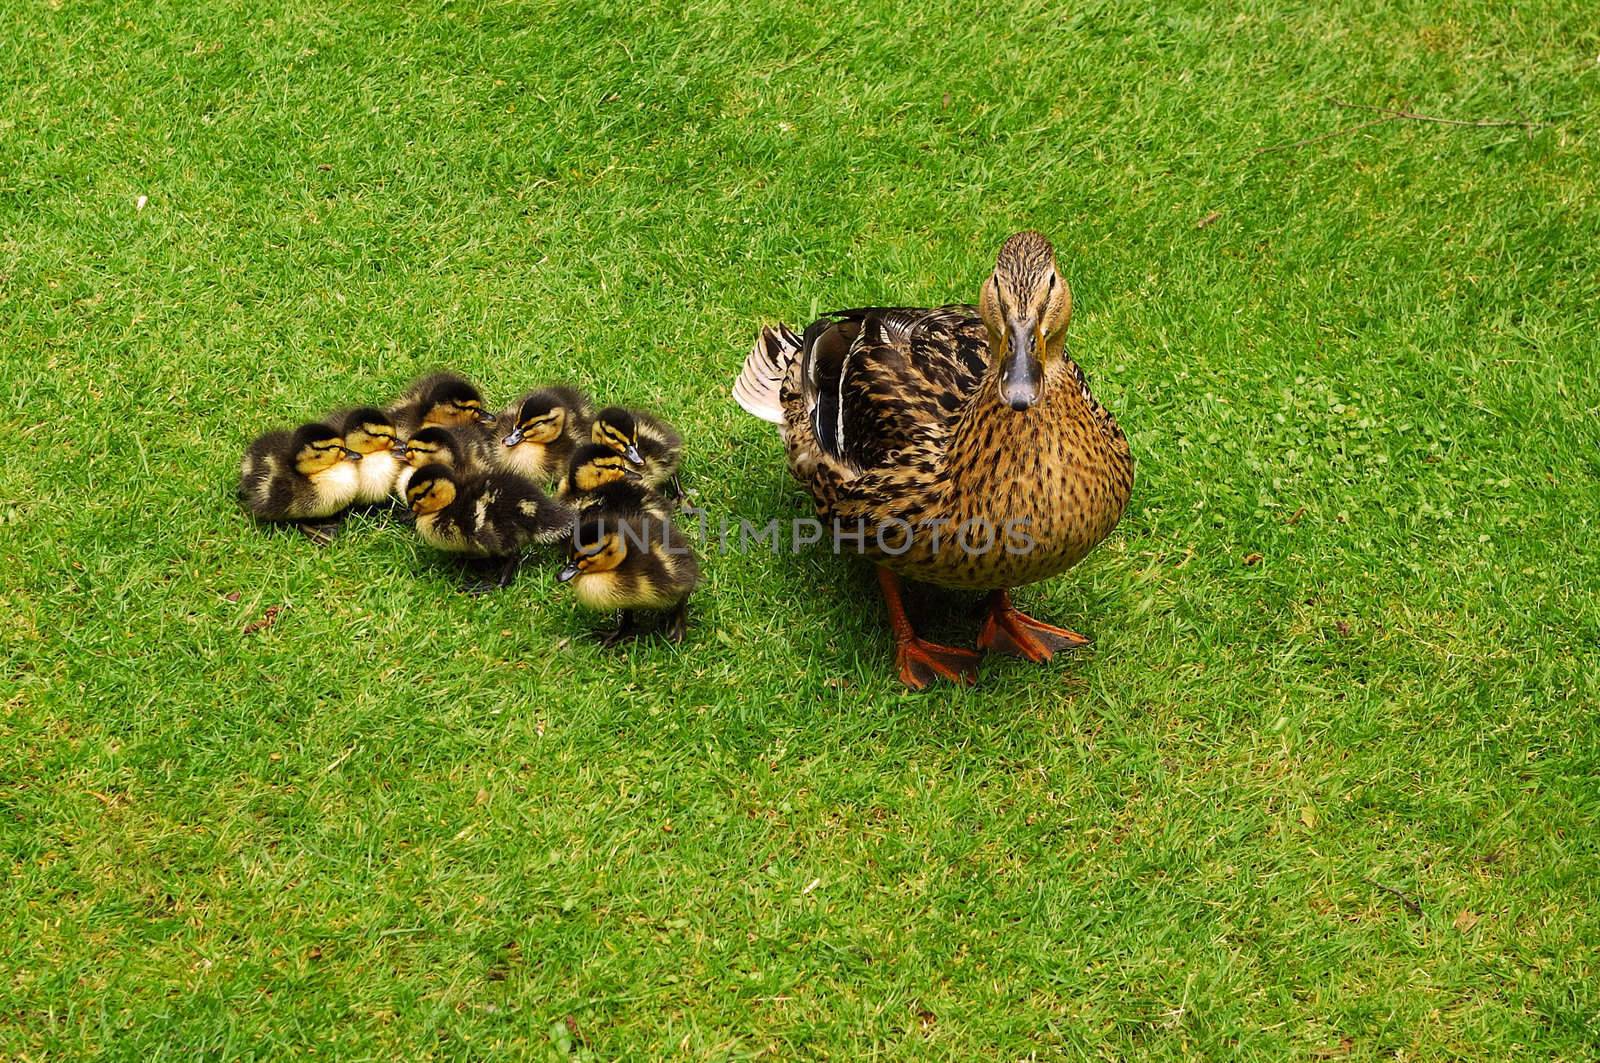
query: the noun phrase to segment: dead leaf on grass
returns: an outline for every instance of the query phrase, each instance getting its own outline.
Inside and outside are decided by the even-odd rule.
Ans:
[[[268,606],[260,618],[247,624],[242,630],[244,634],[252,634],[272,627],[282,611],[282,607],[277,605]]]

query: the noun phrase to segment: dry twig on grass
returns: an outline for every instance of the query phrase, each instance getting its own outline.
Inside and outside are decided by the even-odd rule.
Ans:
[[[1376,113],[1381,117],[1343,127],[1323,134],[1283,144],[1265,146],[1256,150],[1255,155],[1284,150],[1290,150],[1394,121],[1408,120],[1463,127],[1494,128],[1520,128],[1531,130],[1543,127],[1546,123],[1517,119],[1456,119],[1408,111],[1347,102],[1331,96],[1323,96],[1326,101],[1343,108],[1363,110]]]

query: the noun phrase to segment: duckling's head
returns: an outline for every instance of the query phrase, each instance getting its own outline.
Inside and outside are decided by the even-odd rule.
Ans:
[[[418,430],[403,446],[403,455],[410,466],[417,469],[433,464],[450,467],[459,467],[461,455],[458,441],[449,429],[441,427],[431,427]]]
[[[599,516],[594,516],[581,520],[574,531],[569,548],[568,561],[558,574],[557,580],[565,584],[580,575],[591,575],[612,571],[619,567],[627,557],[627,537],[618,521]]]
[[[565,404],[553,392],[543,391],[527,397],[518,409],[516,422],[512,430],[501,442],[507,447],[514,447],[524,442],[548,444],[560,438],[566,428],[569,412]]]
[[[373,407],[363,407],[349,412],[343,419],[344,445],[364,455],[374,454],[395,449],[399,443],[397,432],[392,420],[382,411]]]
[[[644,465],[643,459],[638,449],[638,429],[636,417],[625,408],[613,406],[602,410],[596,417],[591,434],[593,442],[605,446],[622,455],[635,466]]]
[[[418,469],[411,478],[406,488],[406,500],[410,509],[419,517],[438,512],[451,504],[456,497],[457,487],[452,470],[442,464],[431,464]]]
[[[332,467],[343,460],[359,461],[361,456],[358,452],[347,447],[338,431],[330,425],[323,423],[311,423],[299,427],[294,433],[291,444],[296,469],[300,474],[309,476]]]
[[[1043,398],[1045,369],[1063,355],[1065,330],[1071,315],[1072,299],[1069,287],[1057,268],[1053,247],[1043,235],[1032,230],[1015,233],[1001,247],[994,272],[985,280],[980,297],[979,312],[988,330],[991,354],[1000,367],[998,386],[1001,400],[1017,411],[1026,411]]]
[[[445,377],[429,388],[423,396],[421,404],[423,415],[420,423],[424,426],[455,426],[492,423],[494,416],[484,409],[482,395],[469,381],[456,377]]]
[[[589,443],[575,451],[569,464],[568,489],[575,492],[592,492],[608,484],[624,480],[640,481],[640,476],[628,463],[627,459],[609,446],[597,443]]]

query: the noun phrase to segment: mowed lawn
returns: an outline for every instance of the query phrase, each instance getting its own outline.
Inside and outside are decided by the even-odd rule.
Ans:
[[[559,4],[9,2],[0,61],[0,1058],[711,1059],[1590,1059],[1600,1052],[1600,528],[1600,26],[1586,3],[1236,4],[693,4],[597,12]],[[496,401],[551,379],[666,412],[690,440],[685,479],[714,521],[805,516],[775,435],[726,396],[758,325],[852,304],[970,301],[1008,231],[1047,231],[1077,296],[1069,343],[1130,436],[1139,465],[1133,503],[1114,537],[1071,574],[1018,594],[1028,610],[1093,635],[1095,648],[1044,668],[991,659],[978,689],[904,693],[869,573],[844,558],[708,552],[688,642],[603,652],[545,555],[508,591],[477,599],[391,516],[357,517],[328,549],[251,524],[231,499],[241,450],[256,432],[392,393],[418,372],[449,365],[474,375]],[[931,635],[972,639],[971,597],[932,597],[924,614]],[[1538,128],[1390,121],[1333,100]]]

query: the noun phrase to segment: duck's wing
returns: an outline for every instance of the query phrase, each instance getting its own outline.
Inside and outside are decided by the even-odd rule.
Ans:
[[[797,433],[824,460],[858,474],[894,463],[897,454],[911,447],[935,444],[946,434],[987,369],[987,335],[975,309],[967,304],[932,308],[858,308],[831,313],[808,326],[802,338],[800,356],[786,384],[783,403],[792,440]]]

